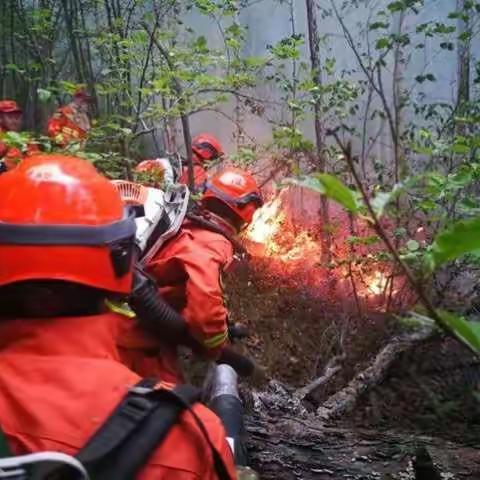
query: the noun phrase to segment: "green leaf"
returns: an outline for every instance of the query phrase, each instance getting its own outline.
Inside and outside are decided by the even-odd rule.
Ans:
[[[429,254],[435,268],[447,262],[455,259],[467,253],[478,253],[480,250],[480,217],[469,220],[459,221],[449,228],[439,233],[433,243]]]
[[[378,192],[375,197],[371,200],[371,204],[377,216],[382,216],[388,204],[399,196],[405,188],[402,184],[396,184],[393,189],[389,192]]]
[[[324,194],[329,198],[340,204],[349,211],[353,213],[357,212],[359,207],[354,193],[338,179],[334,176],[329,174],[322,173],[313,175],[322,184],[325,191]]]
[[[412,144],[412,148],[415,153],[427,155],[431,156],[432,155],[434,151],[432,147],[422,146],[423,145],[414,144],[413,146]]]
[[[37,92],[38,96],[40,101],[44,103],[45,103],[50,99],[52,95],[51,91],[45,89],[39,88],[38,87]]]
[[[413,252],[418,250],[420,246],[418,242],[416,240],[410,239],[406,244],[406,246],[409,251]]]
[[[385,37],[378,39],[376,43],[376,49],[379,50],[387,48],[390,46],[390,39]]]
[[[468,145],[463,144],[459,143],[455,143],[457,144],[452,145],[451,150],[453,153],[460,154],[466,154],[470,153],[471,149]]]
[[[397,12],[402,11],[406,9],[406,6],[403,1],[394,1],[394,2],[389,3],[387,7],[390,12]]]
[[[451,42],[443,42],[441,43],[440,44],[440,48],[451,51],[455,50],[453,49],[455,48],[453,43]]]
[[[384,22],[379,21],[371,24],[370,23],[369,30],[371,30],[385,29],[389,28],[389,24]]]
[[[480,354],[480,322],[470,322],[458,315],[445,311],[440,311],[439,315],[447,328],[451,330],[457,337],[474,351]]]
[[[10,146],[14,146],[19,148],[23,148],[26,144],[28,141],[28,134],[24,133],[21,133],[13,131],[7,131],[3,136],[3,141],[4,141]]]
[[[301,186],[312,190],[322,194],[340,204],[349,211],[355,214],[360,209],[356,199],[356,194],[334,176],[329,174],[318,173],[299,179],[289,179],[284,183],[289,183]]]

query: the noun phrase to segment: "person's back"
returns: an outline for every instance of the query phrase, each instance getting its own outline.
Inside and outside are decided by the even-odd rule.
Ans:
[[[114,187],[85,161],[64,156],[40,156],[25,161],[16,169],[0,177],[0,187],[5,195],[0,198],[0,346],[0,425],[13,452],[17,454],[47,450],[75,454],[84,446],[140,378],[120,362],[116,341],[124,320],[120,315],[104,312],[104,297],[110,294],[128,294],[131,288],[133,239],[135,228],[133,217],[122,215],[122,203]],[[212,479],[216,477],[209,441],[187,410],[172,428],[165,440],[153,453],[137,479]],[[223,459],[231,478],[235,478],[233,460],[219,418],[198,404],[194,409],[215,448]]]
[[[80,89],[74,94],[73,101],[66,105],[62,106],[57,109],[49,120],[47,126],[47,135],[55,141],[59,146],[64,147],[73,142],[82,142],[86,141],[88,133],[91,127],[90,119],[88,115],[88,104],[93,101],[92,97],[87,94],[84,90]]]
[[[112,334],[119,327],[116,313],[92,316],[48,319],[3,319],[0,323],[0,424],[6,436],[13,453],[18,454],[48,450],[74,454],[80,450],[125,396],[129,388],[137,383],[141,378],[120,363]],[[190,414],[186,411],[178,424],[171,429],[167,440],[155,451],[138,478],[171,480],[216,479],[209,445]],[[199,405],[193,408],[209,433],[212,442],[231,469],[234,478],[229,451],[219,419],[205,407]]]

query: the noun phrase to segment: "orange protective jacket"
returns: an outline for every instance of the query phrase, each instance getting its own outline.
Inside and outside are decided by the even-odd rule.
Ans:
[[[83,140],[87,137],[87,133],[89,126],[89,121],[86,115],[76,113],[75,108],[71,105],[66,105],[66,106],[58,108],[51,118],[49,119],[47,127],[47,133],[49,137],[56,139],[61,146],[65,146],[72,141],[79,141]],[[76,119],[77,117],[82,119],[83,128]]]
[[[0,425],[13,452],[19,454],[47,450],[74,454],[79,451],[120,402],[129,388],[141,379],[118,360],[119,356],[115,343],[115,338],[123,321],[122,317],[113,313],[94,316],[47,319],[3,319],[0,323]],[[164,441],[151,456],[147,464],[137,478],[145,480],[217,480],[208,444],[189,412],[185,412]],[[232,479],[236,478],[231,452],[225,438],[225,433],[219,419],[205,407],[197,404],[194,409],[208,431],[211,440],[227,466]]]
[[[187,322],[190,332],[203,346],[206,357],[213,359],[217,358],[223,348],[228,342],[228,313],[224,304],[221,277],[223,271],[233,260],[233,246],[223,235],[204,229],[187,220],[183,225],[179,233],[172,239],[157,253],[148,266],[149,273],[153,275],[163,296],[170,305],[183,315]],[[182,381],[182,375],[177,362],[177,353],[174,347],[162,344],[144,334],[132,319],[131,327],[125,330],[121,336],[121,348],[122,356],[126,364],[143,376],[158,375],[171,382]]]

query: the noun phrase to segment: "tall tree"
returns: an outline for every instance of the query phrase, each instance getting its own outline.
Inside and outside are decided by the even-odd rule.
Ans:
[[[318,86],[322,85],[322,80],[320,50],[320,38],[318,30],[316,10],[316,5],[314,0],[306,0],[307,18],[310,57],[312,77]],[[319,97],[314,105],[314,120],[317,161],[318,170],[323,173],[326,172],[326,158],[324,152],[324,133],[322,125],[321,110],[321,97]],[[322,236],[322,260],[325,264],[330,262],[331,237],[329,227],[329,216],[328,201],[323,195],[320,200],[321,204]]]

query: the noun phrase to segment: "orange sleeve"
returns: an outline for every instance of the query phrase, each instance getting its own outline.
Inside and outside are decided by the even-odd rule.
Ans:
[[[200,229],[187,229],[182,232],[161,253],[149,266],[150,271],[156,279],[167,301],[183,315],[188,324],[190,332],[205,348],[205,354],[211,358],[216,358],[225,344],[228,340],[227,311],[224,302],[220,276],[224,267],[232,258],[233,250],[229,241],[219,234]]]
[[[54,117],[53,117],[49,119],[47,127],[47,132],[48,136],[52,137],[56,137],[61,131],[63,124],[62,120],[58,118]]]
[[[188,278],[186,285],[186,305],[182,312],[188,323],[192,334],[205,348],[206,354],[211,358],[216,358],[228,340],[228,328],[227,321],[228,313],[224,303],[220,276],[231,250],[229,242],[222,238],[209,244],[203,243],[193,243],[193,248],[184,254],[182,258]],[[198,230],[197,236],[205,232]]]

